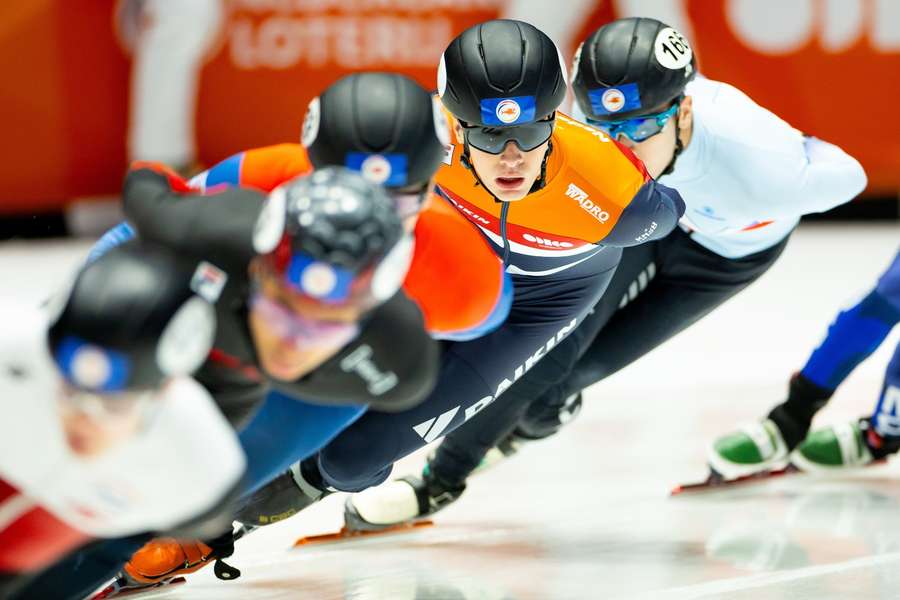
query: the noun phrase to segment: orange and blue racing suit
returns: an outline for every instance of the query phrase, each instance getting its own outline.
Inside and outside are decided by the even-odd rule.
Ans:
[[[515,202],[498,202],[460,159],[463,147],[460,139],[448,149],[448,164],[438,169],[435,194],[475,225],[500,258],[514,282],[514,297],[509,316],[497,330],[476,339],[448,344],[444,350],[438,384],[425,402],[410,410],[391,414],[370,410],[305,463],[304,469],[317,468],[323,485],[346,491],[359,491],[385,480],[394,461],[454,430],[488,406],[572,331],[604,292],[618,264],[622,248],[661,238],[671,232],[684,211],[684,204],[677,192],[652,180],[641,162],[629,151],[601,132],[558,113],[542,188]]]

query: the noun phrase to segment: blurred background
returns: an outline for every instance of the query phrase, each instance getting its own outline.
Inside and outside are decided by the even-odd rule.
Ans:
[[[858,200],[833,212],[840,218],[897,219],[900,184],[900,117],[896,109],[900,86],[900,0],[63,0],[7,0],[0,4],[0,111],[6,121],[0,149],[0,238],[93,233],[116,218],[116,195],[129,159],[161,160],[189,175],[242,149],[284,141],[297,141],[306,104],[325,86],[346,73],[366,69],[399,70],[434,88],[436,65],[444,46],[464,28],[487,19],[505,16],[530,21],[547,32],[570,58],[577,44],[600,24],[622,16],[655,16],[682,31],[694,45],[704,75],[733,84],[804,132],[838,144],[862,161],[871,185]]]

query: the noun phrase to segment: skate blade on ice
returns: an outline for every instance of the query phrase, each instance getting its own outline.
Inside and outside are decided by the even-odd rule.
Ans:
[[[170,581],[139,587],[129,587],[117,581],[114,582],[95,594],[89,597],[89,600],[103,600],[111,598],[139,597],[149,599],[165,596],[186,582],[185,577],[176,577]]]
[[[803,474],[820,478],[835,475],[844,475],[862,469],[886,464],[887,460],[883,458],[871,462],[861,467],[853,469],[843,469],[837,470],[833,473],[812,473],[802,470],[790,463],[784,468],[763,471],[731,479],[727,479],[711,468],[708,478],[704,481],[700,482],[676,485],[670,492],[670,496],[674,496],[689,493],[720,490],[742,484],[759,483],[787,475],[796,474]]]
[[[766,481],[775,478],[794,473],[800,473],[801,471],[791,464],[783,468],[771,470],[767,470],[731,479],[727,479],[717,472],[711,469],[709,475],[705,481],[675,485],[670,492],[670,496],[680,495],[686,493],[693,493],[705,491],[713,491],[731,487],[737,485]]]
[[[373,531],[354,530],[348,529],[345,525],[339,532],[301,537],[294,543],[294,547],[304,546],[318,544],[336,543],[364,538],[369,538],[392,534],[409,533],[424,528],[430,527],[434,525],[433,520],[421,520],[409,523],[402,523],[382,529]]]

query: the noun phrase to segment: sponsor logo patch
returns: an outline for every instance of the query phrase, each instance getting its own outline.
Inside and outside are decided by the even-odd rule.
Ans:
[[[495,125],[499,126],[512,125],[531,122],[536,118],[536,100],[534,96],[519,96],[521,97],[481,99],[480,103],[482,123],[486,125]]]
[[[398,153],[374,154],[362,152],[349,152],[345,158],[345,166],[352,170],[359,172],[366,180],[376,184],[391,187],[401,187],[408,184],[408,160],[406,155]]]
[[[218,300],[227,282],[228,278],[226,273],[214,265],[205,261],[201,261],[198,265],[192,277],[190,284],[191,290],[211,304],[215,304]]]
[[[337,284],[337,275],[332,267],[326,263],[314,262],[306,267],[303,271],[300,280],[301,287],[303,291],[313,297],[320,298],[326,297],[333,292]]]
[[[615,88],[609,88],[601,95],[601,101],[604,107],[608,112],[612,113],[620,111],[625,106],[625,98],[623,93],[619,90]]]
[[[599,88],[588,91],[588,96],[594,115],[612,115],[624,112],[628,112],[642,108],[639,89],[635,82],[614,87]]]
[[[515,100],[507,99],[499,103],[495,111],[498,119],[502,122],[507,124],[515,122],[521,115],[521,108]]]
[[[606,223],[610,219],[610,214],[597,205],[590,199],[589,194],[573,183],[569,183],[566,193],[566,196],[575,200],[583,210],[587,212],[593,217],[602,223]]]

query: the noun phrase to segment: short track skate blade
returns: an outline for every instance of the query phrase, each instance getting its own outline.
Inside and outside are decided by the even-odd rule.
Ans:
[[[93,595],[89,600],[103,600],[111,598],[145,598],[149,599],[165,595],[186,582],[185,577],[176,577],[170,581],[143,587],[123,587],[117,582],[114,583]]]
[[[686,493],[691,493],[705,491],[712,491],[737,485],[768,480],[790,474],[800,472],[794,465],[789,465],[784,468],[760,472],[739,477],[732,479],[726,479],[718,473],[712,471],[706,480],[702,482],[692,483],[677,485],[670,491],[670,496],[680,495]]]
[[[339,532],[302,537],[294,543],[294,547],[306,546],[317,544],[337,543],[350,540],[375,537],[385,535],[411,532],[412,531],[433,526],[434,522],[430,520],[423,520],[410,523],[404,523],[382,529],[375,531],[368,531],[350,530],[344,526]]]
[[[670,496],[674,496],[689,493],[718,490],[740,484],[745,484],[764,481],[790,474],[805,473],[793,464],[788,464],[786,467],[743,476],[732,479],[725,479],[713,470],[705,482],[677,485],[670,491]],[[887,464],[887,458],[881,458],[865,465],[863,469]],[[835,473],[849,473],[847,469]],[[808,475],[816,475],[814,472]]]

